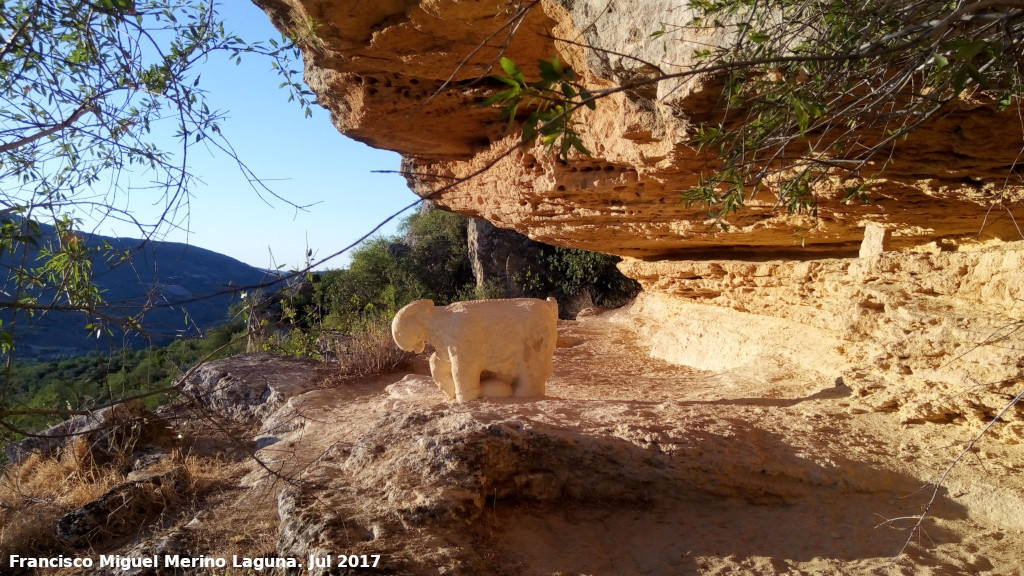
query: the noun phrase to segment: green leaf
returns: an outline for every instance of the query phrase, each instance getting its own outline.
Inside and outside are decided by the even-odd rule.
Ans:
[[[517,101],[505,110],[505,114],[507,114],[508,122],[507,131],[511,131],[518,109],[519,104]]]
[[[809,120],[809,115],[803,103],[799,100],[793,99],[793,112],[797,120],[798,125],[801,137],[805,136],[808,128]]]
[[[492,95],[479,104],[485,107],[497,103],[504,103],[515,99],[520,96],[521,92],[518,83],[512,88],[501,91]]]
[[[968,75],[965,70],[960,70],[955,76],[953,81],[954,87],[954,95],[959,96],[963,92],[966,87]]]
[[[537,120],[535,116],[531,115],[532,122],[530,119],[524,124],[521,140],[522,144],[531,144],[536,139],[537,133]]]
[[[585,106],[592,110],[596,110],[596,101],[592,93],[586,89],[580,88],[580,95],[583,100]]]
[[[515,80],[511,78],[503,76],[496,76],[491,76],[491,77],[513,87],[517,89],[521,89],[521,84]]]
[[[864,190],[865,185],[863,184],[853,187],[844,187],[844,195],[841,202],[845,204],[857,199],[866,205],[870,203],[870,200],[867,194]]]
[[[0,353],[7,353],[14,349],[15,345],[14,337],[12,333],[6,330],[2,330],[4,331],[0,331]]]
[[[999,98],[997,107],[998,111],[1004,111],[1009,108],[1012,103],[1013,96],[1011,92],[1002,92]]]
[[[763,32],[755,31],[748,34],[748,38],[753,42],[759,44],[763,44],[770,39],[769,35]]]
[[[98,0],[97,5],[103,12],[114,13],[120,15],[124,15],[128,14],[132,15],[136,14],[134,0]]]
[[[573,147],[581,153],[589,157],[592,156],[591,152],[585,147],[580,139],[574,134],[570,136],[570,141]]]
[[[506,57],[502,57],[500,60],[500,65],[506,74],[511,77],[521,74],[521,73],[514,62]]]
[[[561,80],[562,74],[555,67],[552,63],[539,58],[538,62],[538,66],[540,73],[542,79],[549,82],[555,82]]]
[[[981,73],[977,67],[972,64],[966,64],[966,70],[969,76],[982,87],[987,87],[989,83],[988,79]]]
[[[557,54],[552,59],[551,63],[553,68],[560,78],[565,76],[565,70]]]

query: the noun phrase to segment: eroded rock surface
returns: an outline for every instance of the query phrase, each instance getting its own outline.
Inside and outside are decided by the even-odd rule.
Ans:
[[[215,418],[234,427],[220,442],[248,445],[272,432],[279,439],[241,457],[248,472],[223,478],[200,498],[166,508],[124,508],[124,516],[110,515],[117,535],[130,517],[140,536],[105,539],[84,510],[65,519],[69,535],[83,534],[95,548],[77,553],[229,555],[307,559],[309,555],[380,555],[379,567],[359,572],[398,575],[701,573],[839,574],[1014,574],[1024,568],[1018,552],[1024,544],[1024,454],[1019,432],[1020,412],[1006,416],[945,479],[925,522],[926,537],[914,538],[900,559],[893,558],[911,534],[902,530],[932,496],[931,485],[979,430],[984,419],[966,406],[994,398],[994,390],[927,387],[909,377],[869,373],[845,362],[827,328],[798,339],[781,318],[768,329],[781,330],[790,350],[760,346],[713,369],[699,370],[651,356],[651,345],[666,339],[653,331],[695,329],[679,322],[702,312],[696,303],[678,309],[679,299],[647,296],[626,310],[585,315],[582,320],[561,322],[554,367],[545,398],[451,403],[429,378],[423,357],[417,373],[331,383],[318,366],[267,356],[254,371],[251,356],[225,360],[217,366],[244,388],[255,388],[265,374],[292,374],[291,396],[262,409],[256,400],[247,412],[216,414],[217,404],[187,414],[188,422]],[[180,490],[180,471],[155,469],[115,488],[89,508]],[[703,314],[717,313],[723,343],[750,313],[703,305]],[[965,416],[944,418],[909,417],[914,409],[942,405]],[[301,573],[319,576],[338,573],[335,568],[304,567]],[[220,427],[207,427],[204,435],[220,436]],[[737,353],[723,346],[723,357]]]
[[[519,231],[544,242],[641,258],[676,258],[724,247],[740,247],[771,254],[793,249],[796,235],[803,244],[798,257],[842,251],[855,254],[868,222],[884,223],[892,232],[892,248],[914,246],[937,238],[984,237],[1019,238],[1021,183],[1016,174],[1023,134],[1017,108],[998,113],[991,102],[966,99],[898,145],[882,178],[869,183],[872,204],[841,203],[844,182],[818,188],[819,217],[793,216],[776,209],[776,197],[763,192],[729,220],[728,232],[709,225],[705,207],[684,205],[681,194],[714,168],[714,161],[690,142],[703,122],[719,120],[720,84],[713,78],[699,76],[647,84],[603,98],[595,111],[581,110],[578,126],[591,156],[557,162],[542,147],[516,151],[517,135],[507,136],[497,110],[477,105],[502,85],[491,79],[500,55],[507,55],[529,74],[536,60],[557,55],[576,69],[590,88],[599,90],[686,70],[692,62],[693,41],[715,41],[702,31],[678,38],[693,17],[684,2],[633,0],[549,0],[520,4],[497,0],[466,1],[436,0],[339,4],[322,0],[257,0],[279,28],[305,37],[306,80],[341,132],[373,146],[403,153],[410,183],[418,194],[428,196],[455,177],[474,177],[434,198],[440,206]],[[670,40],[650,38],[656,30],[673,30]]]
[[[236,357],[226,361],[216,361],[203,364],[179,383],[184,394],[212,412],[239,423],[261,422],[286,402],[290,397],[313,387],[317,374],[313,368],[316,364],[312,361],[294,358],[284,358],[268,355],[253,354]]]
[[[96,463],[104,464],[116,459],[126,446],[142,450],[164,451],[171,446],[171,432],[163,418],[152,412],[141,403],[136,401],[116,405],[97,410],[89,414],[76,416],[59,424],[16,442],[12,442],[4,446],[4,454],[8,461],[19,462],[34,454],[46,455],[55,453],[66,445],[69,439],[81,437],[89,446],[89,458]]]
[[[841,204],[841,184],[818,189],[819,217],[779,214],[772,196],[755,198],[729,222],[729,231],[711,227],[704,209],[681,204],[679,195],[715,166],[689,143],[699,123],[715,118],[718,92],[713,79],[698,77],[615,94],[579,118],[585,144],[595,155],[558,162],[540,149],[519,150],[494,110],[475,106],[497,87],[487,78],[502,53],[529,69],[534,60],[559,54],[596,90],[684,69],[692,46],[651,41],[651,31],[686,24],[690,16],[677,2],[609,0],[541,0],[520,16],[509,2],[436,0],[341,3],[318,0],[258,0],[279,27],[304,36],[309,21],[317,26],[305,49],[307,80],[342,132],[375,146],[399,151],[414,191],[426,197],[456,176],[473,178],[434,197],[439,205],[549,243],[630,256],[620,267],[647,291],[628,312],[563,324],[552,378],[542,401],[503,400],[452,406],[421,378],[340,391],[341,399],[321,390],[295,396],[271,418],[302,422],[260,453],[278,458],[298,482],[279,493],[278,553],[300,555],[343,548],[354,554],[382,554],[390,574],[717,573],[924,574],[1020,572],[1023,523],[1022,447],[1021,366],[1022,249],[997,239],[1019,239],[1021,127],[1016,109],[1001,114],[985,101],[965,100],[899,145],[885,174],[870,184],[871,204]],[[900,530],[931,496],[929,486],[989,423],[984,439],[946,477],[923,536],[893,562],[908,534]],[[596,487],[593,499],[580,492],[580,474]],[[255,486],[273,484],[256,469],[248,480]],[[555,37],[610,50],[586,49]]]
[[[496,227],[488,221],[480,219],[469,219],[467,234],[469,257],[478,288],[486,288],[489,284],[505,291],[511,298],[526,296],[521,285],[523,273],[531,263],[537,262],[542,256],[539,244],[512,230]]]
[[[323,396],[304,411],[310,422],[344,421],[347,414],[359,414],[359,425],[320,427],[291,435],[297,459],[309,462],[279,496],[278,553],[285,556],[327,555],[343,541],[347,553],[382,556],[377,573],[406,574],[704,573],[711,572],[870,574],[889,566],[908,535],[885,520],[917,514],[932,492],[922,487],[957,454],[957,439],[973,430],[974,421],[912,421],[870,399],[874,393],[828,353],[830,341],[808,340],[806,352],[818,358],[810,369],[796,366],[785,357],[763,354],[728,369],[698,371],[648,357],[644,334],[652,305],[640,303],[630,310],[563,323],[548,399],[449,403],[425,374],[394,376],[394,384],[365,388],[342,406]],[[987,445],[984,464],[961,462],[938,494],[927,529],[932,542],[913,546],[892,566],[900,574],[938,574],[960,571],[1005,574],[1021,568],[1015,551],[1024,529],[1024,501],[1020,496],[1021,446],[1004,434]],[[326,568],[314,568],[310,574],[329,574]]]
[[[798,351],[795,343],[822,336],[846,362],[872,372],[912,375],[929,388],[1013,381],[1021,375],[1019,344],[988,345],[1019,317],[1021,292],[1019,224],[1024,218],[1018,154],[1024,142],[1018,108],[1000,112],[977,95],[965,98],[896,146],[884,173],[868,185],[872,203],[841,203],[843,182],[817,187],[818,216],[790,215],[777,209],[772,193],[757,196],[728,220],[728,230],[712,226],[704,207],[685,205],[680,194],[714,168],[714,159],[695,149],[691,141],[700,124],[717,119],[721,90],[714,78],[699,76],[647,84],[603,98],[595,111],[580,110],[579,127],[591,156],[558,161],[541,148],[517,149],[518,135],[507,133],[495,110],[475,105],[501,85],[488,78],[502,53],[530,72],[534,60],[559,54],[594,91],[686,70],[692,56],[692,43],[650,38],[652,30],[682,30],[692,17],[684,2],[611,0],[543,0],[523,5],[491,0],[467,3],[448,0],[339,4],[317,0],[258,0],[280,28],[299,32],[312,20],[318,33],[304,49],[307,79],[341,131],[375,146],[402,152],[411,188],[421,196],[435,195],[436,204],[552,244],[627,256],[620,270],[641,282],[645,291],[688,300],[697,319],[653,345],[658,355],[699,367],[718,369],[742,362],[763,346]],[[728,308],[723,317],[752,327],[743,340],[716,327],[717,313],[704,305]],[[940,402],[909,418],[956,417]],[[790,339],[780,341],[769,332],[777,327]],[[448,189],[453,177],[470,180]],[[1015,343],[1017,331],[1004,332]]]
[[[888,252],[860,259],[824,259],[802,262],[780,260],[756,261],[717,260],[644,262],[630,259],[619,266],[639,280],[649,294],[642,299],[650,308],[651,340],[655,355],[697,367],[715,369],[743,363],[762,354],[779,354],[799,361],[818,362],[804,352],[807,340],[829,341],[834,362],[847,364],[863,372],[940,386],[995,388],[1014,385],[1021,377],[1024,340],[1017,321],[1024,306],[1024,246],[1013,242],[967,251],[954,251]]]

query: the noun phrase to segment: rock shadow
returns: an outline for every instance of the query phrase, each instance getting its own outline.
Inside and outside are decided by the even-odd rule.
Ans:
[[[526,419],[511,406],[468,412],[439,405],[388,411],[354,445],[337,447],[301,488],[286,489],[279,500],[282,525],[278,553],[302,558],[342,547],[352,554],[382,554],[389,562],[377,573],[522,574],[571,574],[700,573],[707,558],[768,559],[781,565],[818,559],[840,563],[891,558],[903,544],[905,533],[874,528],[884,520],[915,515],[930,496],[916,479],[843,458],[817,458],[785,443],[782,437],[740,420],[716,420],[714,426],[674,427],[652,421],[648,436],[636,428],[590,433]],[[965,509],[941,494],[929,515],[941,519],[963,518]],[[937,543],[954,542],[954,535],[929,521],[928,538]],[[310,574],[334,574],[327,568]]]
[[[914,477],[872,467],[856,460],[832,457],[825,465],[784,442],[782,437],[738,421],[730,421],[727,433],[698,433],[664,452],[668,465],[652,477],[641,505],[551,502],[493,501],[486,518],[496,532],[494,543],[507,565],[519,566],[518,574],[701,574],[717,562],[751,573],[789,573],[799,563],[816,562],[832,566],[882,567],[892,562],[910,535],[908,530],[933,492]],[[966,518],[966,510],[940,490],[920,538],[930,546],[958,542],[956,534],[942,526],[945,521]],[[616,438],[594,439],[612,452],[652,451]],[[633,467],[629,473],[643,475],[645,471]],[[914,554],[929,556],[919,546]]]

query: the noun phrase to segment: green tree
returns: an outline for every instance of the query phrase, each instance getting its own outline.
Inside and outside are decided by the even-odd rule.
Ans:
[[[620,257],[590,251],[537,244],[535,258],[514,279],[528,296],[542,298],[553,296],[560,302],[559,312],[566,318],[574,318],[580,306],[575,300],[583,298],[583,307],[595,304],[601,306],[620,307],[636,296],[640,289],[638,282],[624,276],[617,268]]]
[[[318,281],[316,298],[328,318],[327,325],[347,331],[366,315],[390,315],[409,302],[427,295],[428,290],[410,268],[407,247],[398,243],[396,238],[378,237],[368,241],[353,251],[351,265],[346,269],[327,271]]]
[[[462,298],[470,289],[474,280],[468,257],[467,220],[464,216],[438,209],[430,209],[413,215],[403,221],[398,236],[372,238],[355,249],[348,269],[326,271],[317,279],[314,298],[316,310],[327,317],[326,326],[348,330],[367,314],[392,315],[405,304],[420,298],[429,298],[440,304],[446,304]]]
[[[406,241],[411,247],[408,266],[411,272],[425,289],[424,297],[446,304],[460,299],[475,282],[470,262],[467,235],[468,217],[436,208],[414,214],[405,221],[402,228]]]
[[[308,93],[289,64],[298,51],[294,44],[310,40],[309,28],[284,42],[249,43],[227,31],[213,0],[16,0],[0,2],[0,256],[5,264],[0,306],[6,313],[0,331],[0,350],[8,359],[7,376],[0,388],[0,426],[6,426],[11,397],[10,377],[19,321],[55,310],[80,311],[86,329],[100,333],[111,323],[137,330],[137,318],[127,318],[106,305],[92,281],[92,265],[98,258],[127,260],[132,254],[85,246],[74,214],[88,213],[98,218],[111,217],[134,222],[144,238],[154,237],[187,218],[189,196],[196,176],[189,171],[189,148],[201,143],[234,156],[219,126],[223,114],[210,108],[196,67],[217,52],[236,60],[248,52],[269,57],[293,95],[310,115]],[[165,209],[156,222],[143,222],[118,207],[117,199],[141,194]],[[40,235],[39,222],[53,223],[56,234]]]

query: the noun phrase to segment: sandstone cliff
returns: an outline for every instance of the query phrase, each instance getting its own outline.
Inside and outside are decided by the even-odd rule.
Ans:
[[[622,255],[622,271],[641,282],[646,292],[622,315],[566,328],[583,345],[558,353],[550,400],[538,404],[440,408],[427,387],[407,383],[377,397],[376,423],[364,413],[333,449],[322,445],[324,466],[305,473],[315,486],[340,477],[366,500],[339,495],[326,498],[331,515],[321,518],[297,505],[311,495],[296,489],[282,492],[280,550],[297,554],[343,539],[361,539],[365,550],[389,550],[411,574],[444,566],[458,574],[513,563],[509,573],[630,572],[664,573],[681,560],[688,571],[867,573],[886,567],[885,552],[860,512],[868,508],[887,518],[913,513],[885,507],[936,478],[965,442],[991,423],[978,465],[996,471],[984,479],[968,469],[943,492],[933,545],[915,549],[901,573],[984,572],[1004,575],[1020,568],[1006,547],[1022,527],[1017,480],[1024,415],[1020,406],[1024,245],[1020,245],[1019,110],[1001,114],[983,102],[966,99],[899,145],[883,178],[871,183],[872,204],[841,204],[836,190],[820,189],[818,218],[779,213],[772,197],[756,198],[729,221],[729,231],[712,228],[703,209],[682,204],[679,195],[715,164],[690,144],[697,125],[714,113],[719,95],[713,79],[697,77],[613,94],[581,118],[584,142],[594,155],[559,161],[539,148],[520,150],[494,110],[477,106],[496,86],[489,78],[501,53],[522,64],[559,54],[596,90],[678,71],[687,61],[686,47],[650,42],[650,31],[689,21],[679,2],[610,0],[326,2],[322,0],[257,0],[279,27],[305,36],[306,79],[341,131],[371,145],[401,152],[412,189],[442,206],[549,243]],[[583,471],[601,470],[588,495],[562,466],[579,457]],[[653,520],[687,535],[685,551],[643,529]],[[569,539],[577,564],[552,563],[545,553],[559,537]],[[781,520],[801,532],[799,543],[764,528]],[[556,522],[544,507],[553,502],[580,512]],[[882,224],[888,236],[862,247],[866,228]],[[795,505],[751,511],[748,502]],[[621,480],[619,492],[609,488],[608,477]],[[618,539],[637,533],[630,548]],[[614,528],[594,530],[596,518]]]
[[[770,199],[755,201],[731,221],[730,232],[710,231],[702,211],[679,204],[679,190],[693,185],[708,161],[688,144],[695,125],[713,110],[718,93],[701,78],[616,94],[583,119],[586,144],[595,157],[556,161],[538,149],[518,150],[494,111],[476,106],[493,88],[486,78],[501,52],[522,63],[561,54],[597,89],[670,72],[688,57],[677,47],[649,42],[650,31],[688,20],[678,2],[609,0],[329,2],[325,0],[258,0],[279,27],[305,38],[306,78],[342,132],[373,145],[402,152],[413,190],[426,196],[452,178],[473,175],[510,148],[513,152],[488,170],[436,197],[438,204],[548,242],[627,256],[620,268],[646,289],[629,308],[560,323],[554,373],[545,399],[448,403],[427,376],[424,356],[413,373],[339,382],[327,366],[249,355],[203,366],[181,384],[195,402],[135,418],[128,427],[159,421],[160,437],[125,449],[125,481],[59,518],[21,516],[0,539],[35,521],[51,536],[61,526],[59,550],[70,557],[100,554],[287,557],[381,555],[381,566],[358,572],[389,574],[1020,574],[1024,534],[1024,405],[1021,400],[1024,254],[1016,227],[1017,157],[1021,144],[1020,122],[970,101],[902,143],[870,206],[841,205],[824,189],[818,221],[772,212]],[[881,223],[889,232],[862,245],[868,223]],[[26,487],[47,461],[39,459],[18,477]],[[344,574],[344,570],[306,565],[303,574]],[[76,457],[73,446],[55,449],[61,463]],[[927,511],[922,530],[907,531]],[[86,436],[111,436],[105,427]]]
[[[962,100],[940,119],[925,126],[895,149],[890,168],[870,188],[872,204],[840,204],[838,190],[818,189],[820,211],[817,220],[780,213],[771,194],[763,193],[730,221],[730,231],[712,230],[703,207],[684,207],[680,194],[713,168],[715,162],[690,144],[699,124],[715,117],[721,90],[712,79],[697,77],[658,83],[610,95],[579,120],[584,140],[593,155],[560,162],[540,148],[514,151],[484,173],[439,195],[438,204],[549,243],[643,258],[702,257],[729,247],[806,259],[815,252],[856,252],[866,222],[883,222],[893,233],[893,247],[914,246],[940,238],[983,237],[1020,238],[1015,223],[1024,213],[1016,203],[1021,191],[1018,164],[1022,133],[1017,111],[996,112],[993,107],[974,100]],[[426,196],[455,177],[470,177],[515,146],[516,136],[507,136],[495,109],[477,105],[500,84],[488,78],[502,53],[530,70],[536,60],[558,54],[575,68],[594,91],[681,71],[691,62],[692,43],[650,40],[652,30],[683,27],[692,17],[684,2],[663,0],[639,3],[629,0],[546,0],[524,3],[489,0],[462,2],[438,0],[340,3],[317,0],[258,0],[279,27],[306,36],[306,79],[343,133],[369,144],[403,153],[414,191]]]
[[[519,149],[495,109],[477,106],[495,87],[496,59],[503,54],[524,65],[557,54],[576,68],[589,87],[600,90],[679,71],[690,63],[692,47],[683,42],[655,42],[650,31],[683,26],[692,17],[684,2],[665,0],[638,3],[625,0],[543,0],[525,3],[439,0],[339,3],[316,0],[257,0],[279,27],[305,38],[306,79],[343,133],[372,145],[403,153],[410,186],[420,195],[433,195],[437,204],[552,244],[596,250],[627,257],[620,268],[650,292],[685,298],[694,306],[724,307],[749,317],[709,339],[709,331],[682,325],[660,331],[667,339],[654,344],[656,354],[699,367],[727,365],[759,348],[792,349],[791,344],[749,331],[768,317],[805,335],[821,333],[834,340],[836,357],[895,379],[911,376],[937,385],[967,386],[1019,377],[1019,333],[1000,329],[1018,319],[1024,281],[1019,272],[1020,247],[1007,241],[1021,239],[1019,156],[1024,139],[1016,108],[1000,113],[982,102],[964,99],[896,147],[883,179],[872,183],[870,204],[841,204],[836,190],[818,189],[820,212],[815,219],[773,210],[775,198],[767,193],[729,218],[729,231],[710,226],[704,209],[682,204],[680,191],[693,186],[714,163],[690,143],[698,125],[716,112],[720,89],[711,77],[666,81],[612,94],[581,118],[582,137],[594,156],[558,160],[541,148]],[[883,225],[888,235],[886,242],[858,258],[867,225]],[[716,322],[711,311],[701,326]],[[469,179],[449,188],[453,178]]]

